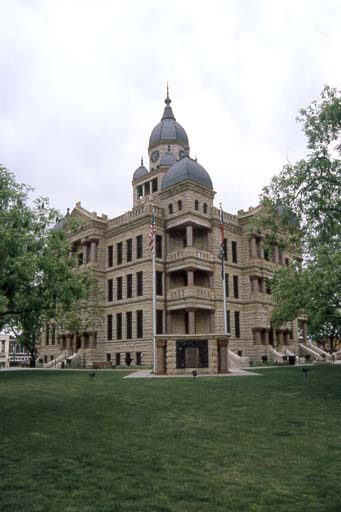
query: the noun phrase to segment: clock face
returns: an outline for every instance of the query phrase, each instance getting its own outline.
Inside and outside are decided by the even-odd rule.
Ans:
[[[151,156],[151,159],[154,163],[155,162],[157,161],[159,157],[159,153],[158,151],[154,151]]]
[[[179,153],[179,157],[180,159],[184,158],[186,154],[184,150],[180,150]]]

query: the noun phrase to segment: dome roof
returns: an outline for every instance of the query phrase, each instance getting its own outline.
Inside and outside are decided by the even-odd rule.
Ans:
[[[160,165],[169,166],[173,165],[177,161],[176,156],[172,153],[168,151],[162,156],[160,161]]]
[[[188,138],[186,133],[184,129],[176,120],[173,113],[172,109],[170,105],[171,101],[168,95],[168,90],[167,92],[167,96],[165,100],[166,106],[160,123],[155,126],[151,134],[149,141],[149,149],[161,143],[178,143],[183,146],[188,146]]]
[[[147,174],[148,174],[148,170],[147,169],[143,164],[143,158],[141,158],[141,164],[135,171],[133,175],[133,180],[138,179]]]
[[[213,189],[212,181],[209,175],[205,169],[199,164],[194,160],[186,156],[186,157],[178,161],[174,164],[170,168],[167,172],[163,181],[161,189],[164,189],[177,183],[187,180],[191,180],[196,182],[208,188]]]

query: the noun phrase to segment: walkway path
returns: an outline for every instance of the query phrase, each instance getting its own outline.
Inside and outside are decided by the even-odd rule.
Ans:
[[[151,370],[140,370],[123,377],[126,378],[189,378],[193,378],[192,374],[170,375],[154,375]],[[225,377],[248,376],[260,376],[260,374],[254,372],[237,369],[232,371],[228,374],[198,374],[198,378],[209,377]]]

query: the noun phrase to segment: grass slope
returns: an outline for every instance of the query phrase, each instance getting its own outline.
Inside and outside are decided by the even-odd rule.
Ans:
[[[98,372],[96,380],[91,383],[87,372],[0,372],[1,417],[0,422],[0,511],[5,512],[95,512],[187,512],[266,511],[339,512],[341,508],[340,476],[341,472],[341,366],[312,367],[306,380],[300,368],[267,369],[261,371],[263,377],[190,379],[124,380],[122,372]]]

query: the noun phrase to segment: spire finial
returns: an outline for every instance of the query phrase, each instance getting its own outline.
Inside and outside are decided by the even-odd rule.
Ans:
[[[168,152],[170,152],[170,145],[168,143]]]
[[[169,85],[167,80],[166,93],[167,91],[167,93],[165,101],[166,105],[168,105],[172,102],[171,101],[169,97]]]
[[[141,156],[141,166],[143,166],[143,156]]]

